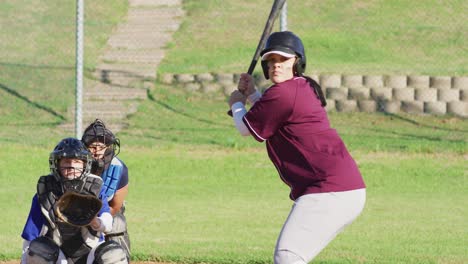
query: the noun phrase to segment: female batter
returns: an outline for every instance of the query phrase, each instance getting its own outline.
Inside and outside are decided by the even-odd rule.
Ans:
[[[229,101],[236,127],[243,136],[251,135],[259,142],[265,141],[269,157],[277,169],[281,179],[291,188],[290,196],[294,204],[277,240],[274,256],[274,264],[304,264],[312,260],[339,233],[359,216],[364,207],[366,194],[364,182],[357,166],[337,132],[331,128],[325,109],[326,102],[320,86],[309,77],[303,75],[306,65],[306,59],[302,42],[293,32],[285,31],[271,34],[261,55],[263,72],[266,78],[272,81],[273,85],[262,94],[255,90],[253,77],[244,73],[239,80],[238,89],[231,94]],[[247,112],[245,105],[247,100],[253,105]]]

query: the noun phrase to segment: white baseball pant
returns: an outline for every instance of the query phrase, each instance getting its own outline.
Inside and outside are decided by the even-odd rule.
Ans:
[[[279,235],[274,255],[274,264],[305,264],[309,262],[321,252],[331,240],[333,240],[345,227],[353,222],[360,214],[364,208],[366,197],[366,189],[359,189],[350,191],[310,194],[304,195],[296,199],[289,215]]]

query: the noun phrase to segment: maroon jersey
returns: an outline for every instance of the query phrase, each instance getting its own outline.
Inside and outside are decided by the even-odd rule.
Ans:
[[[244,116],[243,121],[255,139],[261,142],[265,141],[269,157],[277,169],[282,179],[291,189],[290,198],[294,200],[304,194],[347,191],[366,187],[357,166],[337,132],[330,127],[329,121],[326,113],[315,93],[304,77],[296,77],[290,80],[271,86]]]

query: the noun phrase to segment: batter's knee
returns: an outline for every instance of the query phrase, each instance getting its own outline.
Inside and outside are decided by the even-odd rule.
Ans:
[[[292,252],[288,250],[279,250],[275,251],[274,259],[274,263],[277,264],[307,264],[303,259],[303,258]]]
[[[128,264],[129,260],[124,250],[117,242],[113,241],[106,241],[97,247],[94,253],[94,260],[93,264]]]
[[[60,249],[58,245],[51,239],[47,237],[42,236],[35,239],[30,242],[26,258],[25,257],[26,264],[52,264],[56,262],[60,253]]]

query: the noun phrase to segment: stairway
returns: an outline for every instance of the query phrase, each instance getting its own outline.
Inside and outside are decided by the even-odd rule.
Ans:
[[[129,0],[129,9],[126,17],[116,28],[107,41],[106,48],[99,58],[99,62],[93,74],[92,80],[86,79],[83,91],[82,120],[82,128],[84,129],[97,118],[102,119],[109,128],[115,133],[128,127],[127,117],[137,111],[139,103],[147,98],[148,89],[153,87],[156,76],[157,68],[164,56],[164,48],[171,39],[174,32],[178,29],[183,15],[182,0]],[[68,108],[67,114],[71,122],[58,126],[67,134],[74,133],[75,106]]]

